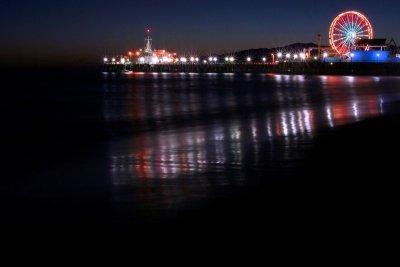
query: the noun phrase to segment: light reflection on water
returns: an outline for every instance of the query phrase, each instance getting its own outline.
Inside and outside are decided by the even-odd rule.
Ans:
[[[133,73],[121,78],[123,82],[116,82],[112,79],[105,83],[104,116],[110,126],[110,131],[116,134],[122,131],[130,133],[130,137],[116,138],[109,143],[110,170],[113,183],[117,188],[127,186],[138,188],[155,187],[161,196],[160,205],[170,205],[171,198],[178,202],[183,202],[187,197],[194,198],[209,195],[212,187],[227,186],[241,186],[254,183],[287,183],[286,173],[292,170],[304,156],[303,151],[309,147],[314,137],[321,131],[384,114],[385,99],[381,95],[379,87],[380,79],[375,77],[301,76],[253,74],[156,74]],[[158,197],[147,193],[144,200],[153,200]]]

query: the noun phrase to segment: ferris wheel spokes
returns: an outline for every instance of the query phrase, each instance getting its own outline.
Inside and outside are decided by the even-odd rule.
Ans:
[[[358,12],[352,11],[348,11],[350,12],[345,12],[337,16],[332,23],[330,28],[329,37],[330,43],[332,47],[338,54],[343,55],[348,54],[350,50],[355,44],[358,39],[373,39],[373,32],[371,24],[365,16]]]

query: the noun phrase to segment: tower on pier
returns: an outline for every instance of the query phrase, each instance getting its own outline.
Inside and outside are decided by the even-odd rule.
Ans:
[[[152,47],[152,39],[150,34],[151,30],[148,28],[146,31],[146,35],[144,49],[137,55],[140,55],[140,58],[138,58],[138,63],[141,64],[151,64],[149,65],[158,64],[163,64],[175,62],[177,58],[176,53],[171,53],[165,50],[157,50]]]
[[[145,39],[145,45],[143,53],[143,56],[139,59],[139,63],[144,64],[158,64],[159,62],[159,58],[158,58],[155,50],[153,50],[152,45],[152,40],[150,34],[151,30],[148,28],[146,31],[147,35]]]
[[[146,31],[147,33],[147,38],[145,40],[145,45],[144,52],[148,54],[153,54],[152,44],[152,40],[150,36],[151,29],[150,31],[149,27]]]

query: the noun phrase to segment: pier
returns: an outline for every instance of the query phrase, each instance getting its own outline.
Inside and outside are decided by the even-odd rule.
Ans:
[[[284,74],[307,75],[388,75],[400,75],[400,64],[394,63],[360,63],[340,62],[336,63],[320,62],[281,62],[277,64],[248,63],[208,64],[132,64],[128,65],[124,64],[108,64],[102,66],[102,70],[108,72],[131,72],[178,73],[265,73]]]

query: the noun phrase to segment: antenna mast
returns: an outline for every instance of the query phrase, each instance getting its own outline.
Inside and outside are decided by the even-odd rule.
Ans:
[[[151,40],[150,34],[151,30],[149,28],[146,30],[147,34],[147,38],[145,40],[145,47],[144,52],[147,53],[151,53],[153,52],[152,47],[152,38]]]

